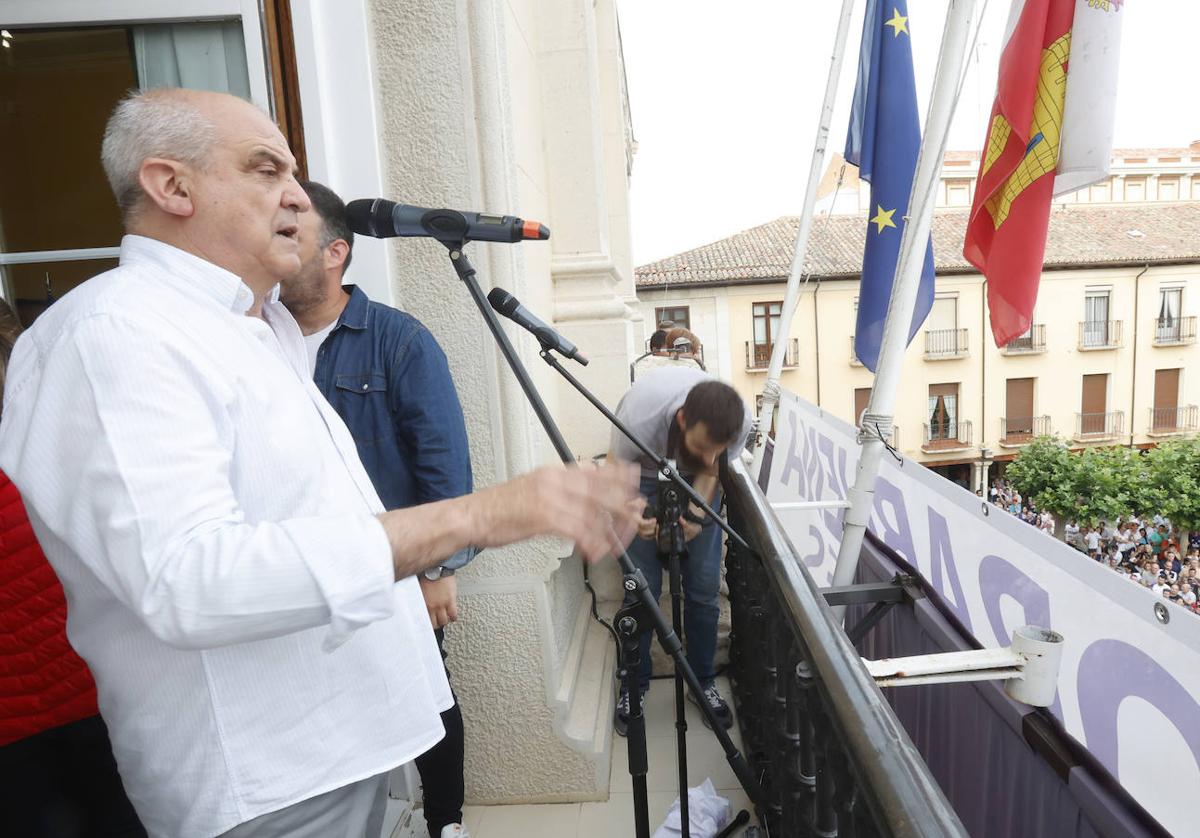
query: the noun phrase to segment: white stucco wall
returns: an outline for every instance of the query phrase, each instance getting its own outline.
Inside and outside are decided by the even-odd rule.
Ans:
[[[623,390],[629,355],[630,313],[619,295],[631,293],[623,152],[617,176],[610,172],[613,110],[620,114],[619,91],[599,78],[617,53],[607,45],[612,3],[587,0],[470,0],[370,0],[368,13],[386,196],[408,203],[502,212],[542,221],[552,228],[551,242],[467,247],[485,288],[502,286],[577,342],[593,363],[580,375],[613,404]],[[448,633],[449,664],[467,729],[467,794],[473,803],[593,799],[607,794],[607,737],[598,726],[581,736],[567,729],[581,702],[599,707],[612,700],[607,678],[575,676],[604,665],[603,656],[582,660],[580,633],[587,630],[579,565],[564,542],[548,539],[487,553],[460,575],[460,620]],[[444,249],[428,240],[393,239],[389,245],[394,303],[425,321],[448,355],[467,421],[477,487],[500,481],[556,458],[465,290],[450,268]],[[533,338],[512,326],[507,330],[573,449],[586,457],[603,449],[607,434],[602,421],[537,358]],[[590,696],[574,685],[587,681]]]

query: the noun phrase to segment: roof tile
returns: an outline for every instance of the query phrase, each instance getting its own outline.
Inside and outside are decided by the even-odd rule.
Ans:
[[[1157,205],[1057,206],[1052,212],[1044,264],[1049,269],[1072,267],[1200,261],[1200,201]],[[798,222],[797,217],[784,217],[718,241],[638,267],[635,271],[637,288],[735,284],[786,279],[789,274]],[[805,270],[817,278],[845,278],[859,275],[867,225],[866,219],[855,215],[831,215],[814,218]],[[961,255],[968,212],[960,210],[935,211],[932,232],[937,273],[962,273],[974,270]]]

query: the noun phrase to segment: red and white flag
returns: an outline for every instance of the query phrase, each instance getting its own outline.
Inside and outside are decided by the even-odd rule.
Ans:
[[[1030,325],[1042,269],[1051,198],[1107,178],[1110,163],[1123,0],[1013,0],[1001,57],[997,89],[964,246],[964,256],[988,278],[988,298],[994,339],[999,347],[1024,333]]]

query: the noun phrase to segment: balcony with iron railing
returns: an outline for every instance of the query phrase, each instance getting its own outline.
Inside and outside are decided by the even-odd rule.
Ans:
[[[1033,324],[1027,333],[1008,342],[1000,351],[1005,355],[1020,355],[1041,353],[1046,351],[1046,329],[1045,324]]]
[[[744,464],[732,458],[722,476],[732,526],[748,543],[749,549],[729,539],[726,563],[731,619],[729,671],[747,760],[755,777],[760,777],[765,797],[762,818],[769,836],[966,836],[965,829],[892,708],[868,674],[839,617],[835,617]]]
[[[1124,417],[1123,410],[1099,413],[1076,413],[1076,421],[1074,437],[1075,441],[1082,442],[1111,441],[1124,435]]]
[[[1116,320],[1079,321],[1078,348],[1082,351],[1105,350],[1119,348],[1123,342],[1123,321]]]
[[[762,371],[768,369],[775,343],[757,343],[750,341],[745,341],[746,371]],[[783,363],[783,369],[798,367],[798,339],[792,338],[787,341]]]
[[[1197,329],[1195,316],[1188,317],[1156,318],[1154,322],[1153,346],[1174,346],[1196,343]]]
[[[998,681],[936,686],[876,687],[870,672],[882,660],[908,657],[920,667],[948,652],[971,655],[979,643],[957,617],[956,603],[943,595],[936,568],[953,558],[933,559],[905,535],[897,539],[887,523],[866,534],[852,583],[819,588],[814,573],[828,580],[847,505],[842,482],[786,483],[778,499],[769,501],[743,462],[731,457],[720,474],[731,525],[740,539],[728,538],[725,562],[730,618],[728,677],[744,756],[761,787],[760,822],[766,835],[806,838],[936,838],[949,835],[1052,834],[1059,838],[1086,838],[1100,834],[1158,835],[1166,833],[1050,714],[1016,706]],[[988,523],[986,505],[975,526],[1003,531],[1012,523],[1005,515]],[[793,457],[795,448],[776,451],[768,444],[763,465],[769,473],[772,456]],[[802,516],[786,528],[778,513],[793,509]],[[995,764],[1008,766],[1004,778],[988,772]],[[935,567],[932,584],[917,568]],[[902,523],[916,513],[894,508]],[[965,680],[996,678],[981,670]],[[1017,828],[995,828],[1013,822],[1014,812],[1021,816]],[[921,506],[929,501],[919,496],[905,499]]]
[[[928,452],[946,452],[963,450],[972,447],[972,424],[970,420],[958,420],[956,421],[937,421],[930,423],[924,423],[924,441],[921,449]]]
[[[968,338],[968,330],[964,328],[949,329],[925,330],[925,360],[946,360],[966,357],[969,353]]]
[[[1034,416],[1032,417],[1009,417],[1001,418],[1001,434],[999,443],[1001,447],[1019,447],[1027,444],[1039,437],[1048,436],[1053,433],[1051,426],[1050,416]]]
[[[1150,422],[1148,435],[1154,437],[1173,436],[1196,432],[1200,423],[1200,409],[1195,405],[1169,407],[1149,408]]]

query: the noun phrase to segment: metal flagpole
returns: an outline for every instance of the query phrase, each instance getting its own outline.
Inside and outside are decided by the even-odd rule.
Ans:
[[[886,449],[885,440],[891,439],[896,395],[929,238],[937,186],[960,83],[976,0],[950,0],[925,130],[918,158],[891,296],[884,326],[877,372],[859,435],[862,446],[855,482],[849,493],[843,533],[832,584],[836,586],[851,584],[854,577],[865,532],[873,506],[875,481]]]
[[[811,231],[817,191],[824,169],[827,145],[849,27],[855,0],[843,0],[818,128],[785,297],[781,311],[779,335],[775,337],[760,409],[758,442],[755,450],[752,471],[757,480],[761,468],[768,435],[779,399],[779,381],[786,352],[793,319],[801,291],[801,283],[809,236]]]

